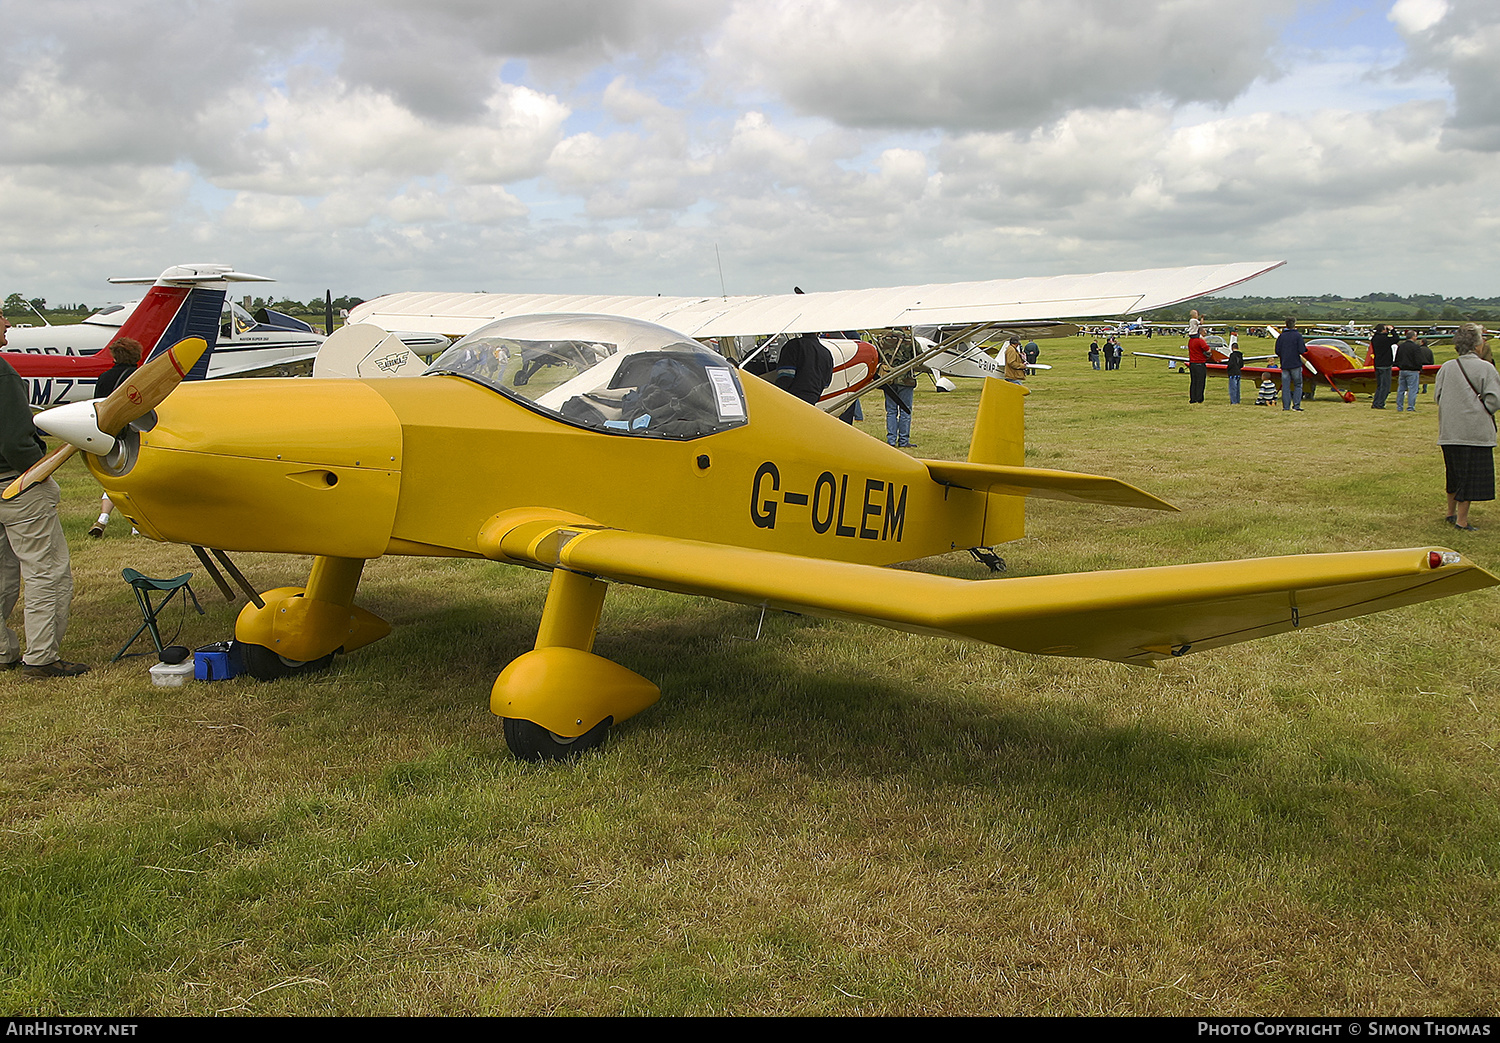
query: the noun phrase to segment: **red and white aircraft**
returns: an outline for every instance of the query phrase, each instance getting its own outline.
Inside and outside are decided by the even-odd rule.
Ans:
[[[7,349],[0,354],[28,384],[29,400],[34,409],[92,399],[97,379],[116,362],[107,345],[128,337],[143,347],[143,362],[155,357],[185,337],[202,337],[210,348],[186,375],[184,379],[203,379],[208,373],[213,346],[218,336],[221,311],[230,282],[272,281],[217,264],[188,264],[167,268],[119,325],[108,321],[77,324],[91,328],[75,331],[69,325],[16,330],[8,336]],[[145,279],[118,279],[111,282],[141,282]],[[37,341],[47,342],[54,350],[38,346]]]
[[[188,264],[171,268],[160,277],[110,278],[111,284],[157,285],[141,300],[109,305],[78,323],[12,328],[3,355],[29,382],[29,399],[34,409],[92,399],[97,377],[115,363],[106,346],[123,336],[136,339],[149,349],[165,319],[162,280],[186,293],[189,286],[219,283],[219,311],[214,314],[216,337],[207,337],[205,379],[267,374],[290,375],[298,365],[312,362],[326,336],[302,320],[263,308],[253,315],[226,298],[230,282],[269,282],[273,279],[236,272],[226,265]],[[406,343],[419,353],[432,354],[448,348],[446,336],[405,334]],[[204,329],[208,318],[199,314],[195,320]]]

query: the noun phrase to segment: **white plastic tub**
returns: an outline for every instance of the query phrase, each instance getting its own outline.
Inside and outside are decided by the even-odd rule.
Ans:
[[[181,686],[187,681],[194,677],[194,659],[190,657],[183,662],[178,664],[157,663],[149,668],[153,684],[162,687],[174,687]]]

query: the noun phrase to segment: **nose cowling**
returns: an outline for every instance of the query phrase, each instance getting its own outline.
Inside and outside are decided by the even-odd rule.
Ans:
[[[0,498],[10,500],[49,477],[80,447],[94,453],[111,452],[119,435],[132,423],[142,418],[168,397],[207,350],[206,340],[190,336],[178,342],[143,365],[106,397],[88,404],[91,418],[81,409],[66,410],[57,422],[72,436],[65,438],[66,444],[35,464],[0,492]]]
[[[159,407],[150,429],[127,432],[118,451],[105,458],[89,456],[90,469],[139,530],[158,539],[230,550],[312,554],[348,558],[373,558],[386,552],[399,498],[402,443],[401,424],[385,400],[361,381],[295,378],[200,382],[186,385]]]

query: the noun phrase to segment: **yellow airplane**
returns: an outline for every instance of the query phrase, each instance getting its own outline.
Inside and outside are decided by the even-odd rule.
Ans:
[[[387,554],[484,558],[552,573],[535,645],[501,671],[489,699],[514,754],[529,759],[563,758],[603,742],[608,729],[654,703],[660,692],[651,680],[591,652],[608,584],[624,583],[920,632],[969,638],[1037,654],[1088,657],[1138,664],[1490,586],[1498,579],[1443,547],[1340,553],[973,582],[882,567],[960,548],[989,547],[1023,536],[1026,497],[1042,497],[1167,511],[1171,505],[1113,478],[1024,467],[1023,387],[986,380],[968,456],[964,462],[916,460],[733,366],[683,334],[646,321],[599,314],[501,318],[466,337],[416,377],[239,380],[174,384],[203,342],[183,342],[107,399],[40,413],[36,424],[69,444],[4,490],[11,497],[76,446],[108,494],[142,534],[155,539],[221,549],[315,555],[306,585],[271,589],[241,612],[235,629],[250,673],[265,679],[320,667],[387,634],[389,625],[353,602],[365,561]],[[367,351],[382,359],[378,330]]]

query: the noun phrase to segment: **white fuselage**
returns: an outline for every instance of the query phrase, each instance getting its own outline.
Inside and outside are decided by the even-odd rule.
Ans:
[[[287,366],[287,372],[276,375],[291,375],[290,367],[313,359],[326,336],[320,333],[255,325],[246,312],[226,301],[220,332],[207,370],[208,379],[272,372]],[[109,344],[139,302],[135,301],[112,305],[75,324],[11,328],[6,351],[75,357],[94,355]],[[31,408],[37,409],[93,399],[97,377],[43,376],[25,377]],[[434,352],[448,346],[448,338],[423,335],[402,335],[418,354]]]

